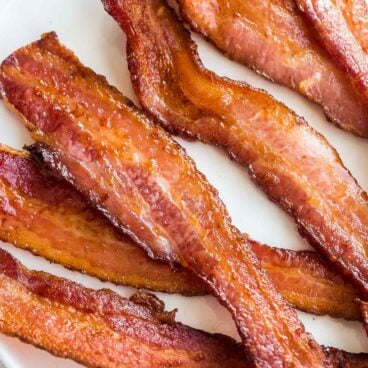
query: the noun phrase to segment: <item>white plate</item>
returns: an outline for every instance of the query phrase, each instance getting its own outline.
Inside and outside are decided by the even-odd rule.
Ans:
[[[44,32],[55,30],[64,44],[75,52],[85,64],[107,77],[110,82],[135,101],[131,86],[125,58],[125,37],[112,19],[105,13],[99,0],[0,0],[0,56],[1,60],[17,48],[37,39]],[[180,140],[208,178],[218,189],[236,225],[255,239],[269,244],[292,249],[308,248],[307,243],[300,238],[292,220],[266,198],[264,194],[251,183],[245,169],[234,163],[217,149],[198,143],[190,143]],[[196,36],[202,58],[206,66],[220,74],[239,80],[244,80],[255,86],[265,89],[303,116],[336,147],[346,165],[364,188],[368,190],[368,143],[336,128],[326,121],[321,110],[295,93],[266,81],[248,69],[228,60]],[[192,326],[213,332],[220,332],[237,337],[234,325],[227,312],[211,297],[189,298],[160,294],[168,309],[179,307],[178,319]],[[368,343],[360,324],[326,317],[318,317],[299,313],[306,327],[320,343],[345,349],[353,352],[368,351]],[[76,363],[56,358],[45,352],[11,338],[0,335],[0,358],[8,367],[19,368],[60,367],[66,368],[79,367]],[[2,244],[0,246],[13,254],[28,267],[53,273],[79,282],[91,288],[109,287],[126,296],[133,292],[132,288],[114,286],[63,268],[19,250],[10,245]],[[0,104],[0,142],[19,148],[31,140],[20,122]]]

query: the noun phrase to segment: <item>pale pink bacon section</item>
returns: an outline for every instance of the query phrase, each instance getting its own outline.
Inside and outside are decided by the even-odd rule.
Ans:
[[[2,94],[7,103],[24,117],[34,139],[42,143],[34,148],[51,168],[72,183],[114,223],[131,236],[153,256],[171,262],[175,261],[191,269],[204,281],[207,286],[231,312],[236,322],[245,347],[253,363],[259,367],[278,367],[282,365],[312,367],[325,367],[330,365],[322,349],[304,329],[293,310],[282,298],[261,268],[249,244],[231,224],[229,217],[215,190],[197,170],[182,148],[164,131],[149,120],[104,79],[82,65],[70,51],[61,46],[54,34],[48,34],[41,40],[15,52],[1,65],[0,80]]]
[[[363,104],[349,79],[319,43],[310,27],[301,17],[293,0],[256,0],[252,1],[234,0],[178,0],[183,19],[196,31],[202,34],[228,56],[252,68],[267,78],[301,93],[314,102],[322,106],[327,117],[343,129],[364,137],[368,137],[368,108]],[[355,29],[367,39],[366,14],[364,19],[364,0],[343,1],[339,0],[335,2],[344,7],[343,13],[348,14]]]
[[[277,203],[295,219],[300,233],[349,279],[360,288],[361,298],[368,299],[368,197],[343,164],[337,152],[326,140],[292,111],[262,91],[256,90],[245,84],[219,77],[203,67],[198,58],[196,47],[187,31],[163,0],[104,0],[105,8],[117,21],[127,35],[128,62],[135,91],[142,105],[168,130],[222,147],[229,155],[247,168],[251,177],[273,201]]]
[[[295,1],[302,13],[315,30],[320,41],[329,53],[331,57],[351,79],[363,103],[368,106],[368,31],[368,3],[364,0],[346,0],[340,1],[334,0],[295,0]]]
[[[186,269],[175,267],[151,260],[133,241],[118,232],[98,213],[85,204],[85,200],[66,182],[52,177],[48,171],[33,162],[25,151],[16,151],[0,144],[0,239],[70,268],[96,276],[102,280],[158,291],[188,295],[200,295],[206,293],[205,285]],[[262,266],[266,270],[279,291],[293,306],[308,312],[320,315],[328,314],[332,316],[356,320],[361,318],[359,308],[355,301],[358,296],[357,291],[328,266],[321,257],[315,253],[306,251],[297,252],[284,249],[273,248],[251,241],[251,246]]]

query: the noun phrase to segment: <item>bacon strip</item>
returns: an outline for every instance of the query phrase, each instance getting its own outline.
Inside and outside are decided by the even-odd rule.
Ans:
[[[307,251],[294,251],[269,247],[252,241],[252,249],[255,253],[260,261],[262,266],[267,272],[278,289],[282,294],[285,299],[295,307],[306,312],[321,315],[327,314],[334,317],[341,317],[346,319],[361,320],[361,315],[358,306],[356,302],[358,295],[357,291],[336,272],[316,253]]]
[[[247,368],[253,367],[240,345],[230,338],[219,334],[212,335],[186,326],[175,321],[173,312],[165,312],[163,303],[153,295],[139,292],[128,300],[108,290],[93,291],[73,282],[40,272],[30,271],[23,266],[8,253],[0,249],[0,331],[11,336],[16,336],[24,341],[44,349],[57,356],[72,359],[88,366],[102,368],[117,367],[158,368],[156,367]],[[328,348],[324,350],[330,358],[333,367],[366,367],[368,363],[368,354],[351,354]]]
[[[128,300],[108,290],[93,291],[73,282],[40,272],[30,271],[24,267],[6,252],[0,249],[0,331],[5,334],[18,337],[24,341],[44,349],[57,356],[69,358],[91,367],[140,367],[144,368],[171,367],[194,367],[209,368],[236,367],[240,368],[250,367],[245,354],[237,343],[231,339],[222,335],[212,335],[175,322],[173,312],[166,312],[162,302],[152,295],[140,292]]]
[[[236,160],[248,168],[251,177],[273,201],[277,203],[295,219],[300,233],[349,279],[358,287],[364,300],[368,299],[368,197],[344,166],[337,153],[326,140],[293,112],[264,92],[253,89],[248,85],[224,79],[205,69],[199,60],[195,46],[188,33],[165,2],[161,0],[104,0],[104,4],[107,11],[115,18],[127,35],[127,54],[134,89],[142,105],[168,130],[222,147]]]
[[[363,102],[368,106],[368,7],[368,3],[364,0],[294,0],[307,20],[315,29],[320,41],[329,53],[333,59],[351,79]]]
[[[69,185],[49,175],[33,162],[24,151],[16,151],[0,145],[0,239],[32,252],[49,260],[86,273],[104,280],[135,287],[187,295],[199,295],[207,292],[203,283],[188,271],[179,267],[174,268],[151,260],[135,243],[125,236],[118,234],[103,216],[86,205],[82,197]],[[332,316],[356,320],[361,318],[359,308],[355,301],[358,297],[355,289],[335,272],[329,268],[317,254],[310,252],[298,252],[273,248],[251,241],[251,246],[262,266],[268,273],[282,295],[295,307],[308,312],[320,315],[328,314]]]
[[[59,263],[67,267],[96,276],[102,280],[135,287],[186,295],[203,295],[206,291],[205,287],[190,271],[167,265],[149,258],[144,251],[126,236],[117,232],[101,214],[87,206],[83,197],[70,185],[65,181],[51,177],[49,173],[40,171],[40,167],[34,164],[27,153],[12,150],[0,144],[0,240],[14,244],[20,248],[28,250],[53,262]]]
[[[310,28],[302,19],[295,5],[293,0],[255,0],[251,1],[235,0],[178,0],[182,16],[192,29],[202,34],[228,56],[252,68],[264,76],[303,94],[312,101],[322,106],[327,117],[343,129],[364,137],[368,137],[368,107],[362,103],[352,84],[343,72],[320,45]],[[365,0],[344,1],[337,2],[346,4],[345,14],[351,14],[358,32],[367,36],[362,15],[363,11],[357,9],[354,13],[348,4],[359,3],[361,7]],[[365,21],[368,18],[365,12]]]
[[[258,367],[278,367],[282,365],[310,367],[330,367],[321,348],[304,329],[295,312],[283,299],[260,266],[248,243],[231,223],[228,215],[215,190],[197,170],[193,162],[170,136],[149,120],[104,79],[82,65],[72,53],[60,45],[55,34],[51,33],[34,43],[17,51],[2,63],[0,77],[2,94],[7,103],[24,117],[34,139],[42,143],[35,147],[49,166],[75,186],[117,226],[131,236],[155,258],[178,263],[191,269],[232,313],[240,334],[253,363]]]

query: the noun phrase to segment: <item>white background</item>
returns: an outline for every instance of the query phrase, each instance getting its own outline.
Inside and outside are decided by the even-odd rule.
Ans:
[[[97,72],[106,76],[109,81],[136,102],[132,91],[125,58],[125,37],[111,18],[105,13],[99,0],[0,0],[0,56],[1,60],[17,48],[37,39],[42,33],[55,30],[64,44],[75,52],[82,61]],[[220,150],[198,143],[190,143],[180,140],[197,163],[199,168],[218,189],[236,225],[255,239],[268,244],[293,249],[305,249],[309,246],[299,236],[291,219],[267,199],[263,193],[249,180],[246,170],[231,161]],[[364,188],[368,190],[368,142],[341,131],[326,121],[321,110],[298,95],[286,89],[266,81],[248,69],[228,60],[217,52],[214,48],[195,36],[203,62],[210,69],[234,79],[247,81],[251,85],[265,89],[292,108],[325,136],[337,149],[346,165]],[[166,303],[168,309],[179,308],[178,319],[192,326],[206,330],[220,332],[237,337],[234,325],[227,312],[211,297],[188,298],[158,294]],[[368,343],[360,324],[326,317],[317,317],[299,313],[306,327],[320,343],[345,349],[353,352],[368,351]],[[79,367],[75,363],[56,358],[45,352],[22,343],[15,339],[0,335],[0,358],[11,368],[61,367],[66,368]],[[14,254],[28,267],[53,273],[82,283],[91,288],[109,287],[126,296],[135,291],[131,288],[114,286],[63,268],[19,250],[10,245],[2,244],[0,246]],[[0,104],[0,142],[19,148],[31,140],[20,122]]]

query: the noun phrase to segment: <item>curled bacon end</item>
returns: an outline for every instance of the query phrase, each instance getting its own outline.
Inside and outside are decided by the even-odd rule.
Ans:
[[[152,260],[132,241],[115,230],[103,216],[86,205],[85,201],[75,189],[64,181],[54,177],[33,162],[25,151],[16,151],[0,145],[0,239],[14,244],[20,248],[28,250],[49,260],[107,281],[158,291],[188,295],[200,295],[206,293],[205,285],[187,270],[179,267],[174,268]],[[298,252],[273,248],[252,241],[250,246],[282,295],[295,307],[310,313],[321,315],[327,314],[332,316],[356,320],[361,318],[359,308],[355,302],[358,296],[356,290],[327,266],[320,256],[311,252]]]
[[[300,15],[293,0],[262,0],[252,1],[230,0],[178,0],[182,17],[190,25],[192,29],[202,34],[228,56],[252,68],[259,73],[268,78],[301,93],[314,102],[320,104],[323,108],[327,117],[343,129],[351,132],[359,136],[368,137],[368,108],[361,101],[358,94],[344,72],[334,62],[316,39],[314,34]],[[368,39],[366,31],[367,7],[364,0],[338,1],[337,3],[345,5],[344,13],[352,17],[357,30],[363,39],[365,32],[366,44],[368,48]]]
[[[169,367],[245,368],[250,366],[242,349],[234,340],[221,335],[213,335],[199,331],[175,322],[173,313],[165,312],[163,303],[152,295],[140,292],[128,300],[108,290],[93,291],[75,283],[45,273],[29,271],[6,252],[0,249],[0,331],[44,349],[57,356],[69,358],[91,367],[139,367],[146,368]]]
[[[351,79],[363,102],[368,106],[368,35],[367,31],[368,27],[368,3],[364,0],[344,1],[328,0],[294,0],[309,23],[313,26],[320,41],[329,53],[333,59]]]
[[[128,63],[135,92],[142,105],[150,113],[169,131],[192,137],[224,148],[229,155],[247,168],[251,177],[269,197],[293,217],[301,234],[320,252],[349,280],[358,287],[362,299],[368,299],[368,197],[343,164],[335,149],[319,134],[310,127],[291,110],[262,91],[256,90],[245,84],[222,78],[204,68],[198,57],[196,47],[189,34],[164,0],[103,0],[105,7],[127,35],[127,47]]]
[[[231,223],[229,216],[215,189],[210,185],[181,147],[163,130],[154,124],[103,78],[81,64],[72,52],[61,45],[55,34],[51,33],[34,43],[18,50],[2,63],[0,71],[0,90],[6,102],[22,115],[33,137],[39,144],[34,147],[53,171],[61,175],[76,187],[118,227],[133,237],[151,256],[170,262],[177,262],[190,269],[204,281],[209,290],[231,311],[249,355],[256,365],[273,367],[290,364],[308,367],[324,367],[327,359],[321,348],[305,330],[291,306],[285,302],[259,264],[247,241]]]

